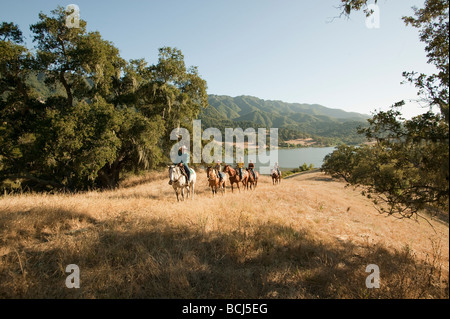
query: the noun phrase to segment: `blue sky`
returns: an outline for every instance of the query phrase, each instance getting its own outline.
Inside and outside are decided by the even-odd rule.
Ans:
[[[200,74],[208,82],[208,93],[234,96],[250,95],[265,99],[304,103],[316,103],[329,107],[369,114],[375,110],[384,109],[402,99],[408,103],[402,110],[407,118],[424,112],[417,102],[408,102],[417,98],[415,88],[408,84],[401,85],[403,71],[433,72],[433,67],[427,64],[423,45],[419,40],[417,30],[404,25],[401,16],[413,14],[412,6],[422,7],[424,0],[380,0],[378,4],[380,11],[380,29],[370,29],[366,27],[364,14],[356,12],[349,19],[341,18],[331,19],[340,15],[339,0],[308,1],[304,0],[171,0],[159,1],[130,0],[126,1],[80,0],[61,1],[55,0],[38,1],[34,0],[0,0],[0,20],[17,23],[32,44],[28,26],[38,21],[38,12],[48,13],[59,5],[64,7],[72,3],[79,6],[82,19],[87,21],[89,31],[99,30],[104,39],[113,42],[120,50],[121,56],[126,59],[145,58],[150,64],[157,61],[158,48],[165,46],[177,47],[183,52],[187,66],[198,66]]]

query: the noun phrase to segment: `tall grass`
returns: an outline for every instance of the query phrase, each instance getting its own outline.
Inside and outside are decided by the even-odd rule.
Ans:
[[[5,298],[448,298],[448,226],[436,223],[437,234],[427,225],[407,220],[399,221],[380,217],[358,193],[345,188],[343,183],[330,181],[320,173],[306,174],[273,187],[270,178],[263,177],[256,190],[211,197],[203,171],[198,174],[197,196],[195,200],[178,204],[163,172],[127,180],[119,190],[78,194],[39,195],[35,194],[7,196],[0,199],[0,297]],[[380,289],[368,289],[365,285],[367,264],[376,264],[380,267],[381,285]],[[80,267],[81,289],[67,289],[65,266],[75,264]]]

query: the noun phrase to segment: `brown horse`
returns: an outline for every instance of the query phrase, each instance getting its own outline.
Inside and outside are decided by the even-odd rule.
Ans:
[[[272,172],[271,176],[272,176],[273,185],[281,183],[281,176],[282,175],[278,174],[278,171],[274,169]]]
[[[259,176],[259,173],[253,169],[253,170],[255,174],[255,179],[249,168],[246,168],[248,177],[246,183],[246,187],[252,189],[256,189],[257,184]]]
[[[207,174],[209,185],[211,188],[214,197],[217,192],[218,189],[221,189],[223,195],[225,192],[225,178],[221,179],[223,180],[221,182],[219,177],[217,177],[216,170],[211,167],[208,167],[207,170]]]
[[[233,184],[236,184],[239,191],[240,193],[240,187],[239,183],[242,182],[240,176],[237,172],[237,170],[228,165],[225,165],[223,171],[223,172],[228,174],[231,187],[233,193]],[[244,174],[242,179],[246,178],[246,174]]]

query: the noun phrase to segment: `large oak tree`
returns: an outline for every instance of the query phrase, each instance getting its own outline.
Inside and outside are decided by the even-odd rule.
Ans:
[[[40,13],[38,22],[31,26],[36,50],[34,54],[23,45],[22,33],[14,23],[1,24],[0,34],[0,184],[18,182],[23,187],[48,190],[55,189],[79,190],[94,187],[116,187],[122,173],[155,167],[168,159],[168,150],[172,143],[169,138],[171,130],[180,125],[192,125],[192,120],[198,115],[200,108],[207,106],[206,82],[200,77],[196,68],[186,68],[182,53],[175,48],[161,48],[157,65],[147,65],[144,59],[127,61],[120,57],[118,49],[109,41],[103,39],[99,32],[87,32],[85,21],[80,20],[79,28],[70,28],[66,26],[67,11],[59,6],[48,15]]]

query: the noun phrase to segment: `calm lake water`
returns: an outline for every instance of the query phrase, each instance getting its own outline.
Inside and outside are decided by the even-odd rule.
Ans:
[[[281,168],[297,168],[305,163],[309,165],[309,164],[313,164],[315,168],[319,168],[322,166],[324,157],[334,151],[336,147],[325,147],[321,148],[313,147],[307,147],[309,148],[286,149],[282,149],[278,150],[278,163]],[[255,163],[256,168],[262,165],[257,161]],[[245,163],[248,164],[248,156],[245,156]],[[264,167],[268,164],[263,164]]]

